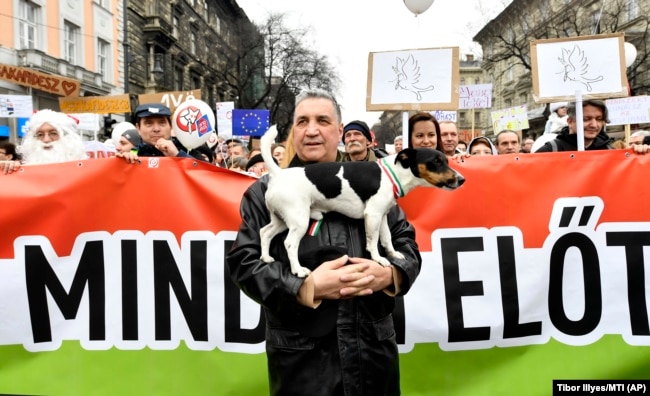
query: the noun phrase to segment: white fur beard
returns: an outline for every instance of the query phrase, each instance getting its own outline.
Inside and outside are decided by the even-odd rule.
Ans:
[[[36,138],[27,138],[24,140],[20,150],[24,157],[25,164],[43,164],[63,162],[67,161],[85,159],[87,157],[82,143],[71,139],[67,137],[63,137],[60,139],[47,144],[50,148],[46,150],[46,144]]]

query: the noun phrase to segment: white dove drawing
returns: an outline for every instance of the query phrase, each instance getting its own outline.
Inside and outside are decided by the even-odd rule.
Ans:
[[[396,58],[396,65],[391,67],[397,76],[396,80],[392,80],[389,82],[396,82],[395,87],[395,91],[399,88],[412,92],[415,94],[418,101],[422,100],[421,92],[433,91],[435,85],[430,85],[426,87],[421,87],[417,85],[420,79],[420,68],[417,62],[411,53],[405,60],[399,57]]]
[[[564,70],[558,74],[564,73],[564,81],[568,80],[581,83],[586,87],[587,91],[592,91],[592,84],[596,82],[602,81],[604,77],[602,75],[592,78],[585,75],[590,71],[588,69],[589,65],[585,56],[584,51],[579,48],[578,45],[574,45],[573,50],[562,49],[562,56],[557,58],[563,66]]]

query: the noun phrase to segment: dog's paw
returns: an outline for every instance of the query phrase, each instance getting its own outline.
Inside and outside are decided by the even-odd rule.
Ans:
[[[381,265],[385,267],[389,266],[392,264],[386,258],[379,256],[381,257],[377,257],[374,261],[378,262]]]
[[[264,255],[260,257],[260,260],[266,263],[271,263],[275,261],[273,257],[269,256],[264,256]]]
[[[311,272],[308,268],[304,267],[299,267],[295,272],[292,268],[292,273],[297,276],[303,278],[308,276]]]
[[[400,252],[399,252],[396,251],[389,255],[389,256],[394,259],[401,260],[405,258],[405,256]]]

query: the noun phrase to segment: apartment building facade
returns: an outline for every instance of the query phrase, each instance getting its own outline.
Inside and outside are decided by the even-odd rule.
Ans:
[[[523,134],[535,137],[542,133],[549,112],[546,104],[536,103],[534,99],[531,69],[530,40],[584,36],[604,33],[625,32],[625,40],[635,45],[639,54],[635,61],[626,71],[631,88],[630,95],[647,94],[650,88],[647,66],[650,18],[650,0],[514,0],[501,13],[482,28],[473,39],[482,46],[482,67],[486,76],[486,82],[493,83],[493,109],[503,109],[521,105],[527,105],[530,128]]]

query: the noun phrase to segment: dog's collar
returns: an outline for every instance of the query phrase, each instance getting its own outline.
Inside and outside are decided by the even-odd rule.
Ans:
[[[379,165],[383,170],[386,174],[388,178],[391,182],[393,186],[393,192],[396,199],[404,196],[404,191],[398,179],[390,165],[384,158],[377,160]]]

